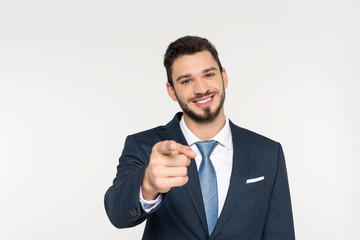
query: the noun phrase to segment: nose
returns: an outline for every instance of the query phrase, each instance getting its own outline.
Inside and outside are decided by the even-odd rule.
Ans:
[[[205,80],[203,79],[197,79],[195,80],[193,85],[194,87],[193,92],[194,90],[194,94],[205,94],[209,89],[207,84]]]

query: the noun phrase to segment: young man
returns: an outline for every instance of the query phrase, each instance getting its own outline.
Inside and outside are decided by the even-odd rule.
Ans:
[[[124,149],[119,161],[117,176],[105,196],[105,208],[111,222],[118,228],[132,227],[147,219],[143,239],[207,239],[290,240],[295,239],[289,190],[284,155],[280,144],[269,139],[235,125],[228,119],[224,112],[225,91],[228,81],[226,71],[221,65],[216,49],[208,40],[200,37],[186,36],[170,44],[165,54],[164,63],[168,76],[167,91],[172,99],[179,102],[183,112],[178,114],[166,125],[132,135],[127,137]]]

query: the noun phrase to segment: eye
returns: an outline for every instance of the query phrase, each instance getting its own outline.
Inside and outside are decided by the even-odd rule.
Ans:
[[[191,82],[191,79],[188,79],[181,81],[181,84],[186,84]]]
[[[216,74],[212,73],[207,73],[205,76],[205,78],[209,78],[214,76]]]

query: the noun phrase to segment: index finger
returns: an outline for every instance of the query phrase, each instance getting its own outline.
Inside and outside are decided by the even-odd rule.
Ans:
[[[189,158],[194,158],[196,157],[196,153],[191,149],[191,147],[184,145],[178,143],[177,146],[177,152],[180,154],[182,154]]]
[[[166,141],[160,142],[155,145],[155,150],[164,155],[169,155],[182,154],[189,158],[195,158],[196,154],[189,146],[183,145],[179,143],[177,143],[173,140],[168,140]]]
[[[177,153],[177,143],[175,141],[171,140],[165,140],[167,141],[157,142],[159,143],[155,144],[154,149],[161,154],[165,155],[169,155]]]

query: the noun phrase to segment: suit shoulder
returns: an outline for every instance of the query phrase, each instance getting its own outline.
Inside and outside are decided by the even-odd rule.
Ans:
[[[245,133],[249,136],[253,138],[254,140],[261,141],[269,143],[278,143],[278,142],[274,140],[260,134],[244,128],[242,128],[242,129],[244,133],[245,135]]]
[[[238,126],[234,124],[232,124],[232,126],[237,133],[238,134],[242,137],[246,139],[246,141],[262,145],[270,145],[270,146],[274,145],[278,146],[279,144],[278,142],[274,140],[255,132]]]
[[[174,129],[174,126],[178,125],[182,115],[181,113],[177,113],[172,120],[165,125],[162,125],[146,130],[130,135],[130,137],[133,137],[139,141],[143,141],[148,142],[155,143],[159,141],[163,140],[160,134],[160,133],[165,131],[167,129]]]
[[[233,137],[233,143],[240,145],[245,144],[250,150],[251,148],[251,153],[254,159],[267,159],[267,164],[276,163],[279,156],[282,150],[280,143],[262,135],[241,127],[235,125],[233,132],[237,135],[235,142]],[[272,159],[271,161],[268,159]]]
[[[159,131],[165,127],[163,126],[158,126],[156,127],[139,132],[129,135],[137,139],[146,139],[153,138],[157,136],[159,136]]]

